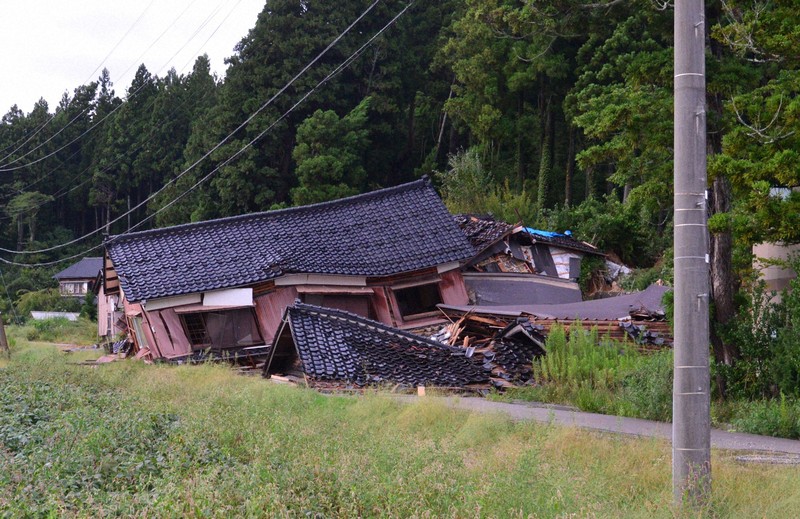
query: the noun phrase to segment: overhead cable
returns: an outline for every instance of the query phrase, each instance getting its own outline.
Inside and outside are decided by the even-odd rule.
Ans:
[[[247,125],[260,113],[269,106],[331,49],[382,0],[375,0],[368,8],[312,60],[285,85],[266,102],[260,106],[257,110],[213,147],[174,178],[142,201],[102,227],[73,240],[47,248],[29,251],[19,251],[0,248],[0,252],[15,254],[38,254],[53,251],[79,242],[102,231],[106,227],[117,222],[135,211],[153,199],[165,189],[187,174],[229,140],[235,134]],[[236,155],[240,153],[245,150],[239,150]],[[8,262],[0,259],[0,261]]]

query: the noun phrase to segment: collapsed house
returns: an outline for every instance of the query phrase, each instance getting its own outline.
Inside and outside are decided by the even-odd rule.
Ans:
[[[468,297],[459,268],[475,252],[426,178],[408,184],[325,203],[201,222],[110,237],[105,244],[103,294],[118,297],[135,350],[156,359],[188,359],[207,352],[241,357],[265,355],[283,319],[285,309],[295,301],[347,311],[396,328],[419,327],[443,322],[437,304],[467,305]]]
[[[344,311],[304,304],[299,301],[287,308],[262,372],[266,377],[281,375],[295,379],[302,377],[310,386],[318,388],[349,386],[359,388],[369,385],[391,384],[408,387],[427,386],[466,388],[488,388],[489,372],[464,349],[447,345]]]
[[[513,225],[485,216],[465,215],[455,215],[456,221],[475,249],[475,255],[467,261],[462,270],[471,303],[480,305],[570,303],[582,301],[581,291],[577,282],[581,269],[581,262],[587,255],[605,257],[596,247],[573,238],[570,233],[557,233]]]
[[[541,332],[546,336],[555,324],[569,328],[576,325],[586,329],[596,328],[600,335],[619,340],[631,340],[645,349],[656,347],[669,346],[672,342],[671,328],[666,316],[663,300],[670,288],[654,284],[640,292],[606,298],[565,304],[499,305],[439,305],[440,310],[453,321],[464,321],[467,325],[491,329],[501,329],[520,319],[528,319],[541,327]]]

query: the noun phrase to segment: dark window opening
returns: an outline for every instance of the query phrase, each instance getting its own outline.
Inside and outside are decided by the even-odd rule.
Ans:
[[[254,313],[250,308],[232,310],[183,314],[181,318],[189,341],[194,349],[210,348],[214,349],[237,348],[259,345],[264,343],[257,325]]]
[[[347,311],[366,318],[374,318],[370,303],[369,298],[365,296],[318,294],[305,294],[303,298],[304,302],[308,304]]]
[[[403,318],[407,318],[430,313],[435,313],[437,309],[436,305],[442,303],[441,295],[439,291],[438,284],[428,284],[400,289],[395,289],[394,292],[398,305],[399,310]]]
[[[206,346],[210,344],[210,339],[207,334],[205,322],[204,314],[197,313],[199,314],[186,314],[182,316],[183,323],[190,343],[194,346]]]

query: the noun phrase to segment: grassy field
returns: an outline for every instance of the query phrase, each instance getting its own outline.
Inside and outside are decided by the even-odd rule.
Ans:
[[[376,393],[362,397],[324,396],[310,390],[277,385],[257,377],[238,376],[221,366],[148,366],[129,360],[95,368],[69,364],[93,352],[65,354],[50,346],[29,343],[15,330],[13,358],[0,364],[0,510],[4,516],[360,517],[671,517],[678,515],[671,507],[670,446],[665,442],[618,437],[451,410],[424,398],[409,406],[398,403],[388,395]],[[713,453],[714,495],[712,504],[696,516],[739,517],[792,517],[800,510],[800,467],[741,465],[727,452]]]

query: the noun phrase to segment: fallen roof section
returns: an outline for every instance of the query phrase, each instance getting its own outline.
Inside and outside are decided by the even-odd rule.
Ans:
[[[294,369],[302,371],[311,386],[327,382],[339,382],[358,387],[386,383],[409,386],[466,387],[472,384],[483,384],[489,381],[488,371],[465,355],[465,350],[445,345],[344,311],[303,304],[298,301],[286,310],[282,324],[273,342],[271,353],[265,364],[263,373],[266,377],[274,373],[287,373]]]
[[[538,304],[556,304],[581,302],[582,296],[579,285],[574,281],[548,276],[514,273],[484,273],[462,272],[467,289],[474,297],[476,304],[480,306],[492,306],[501,305],[508,306]]]

